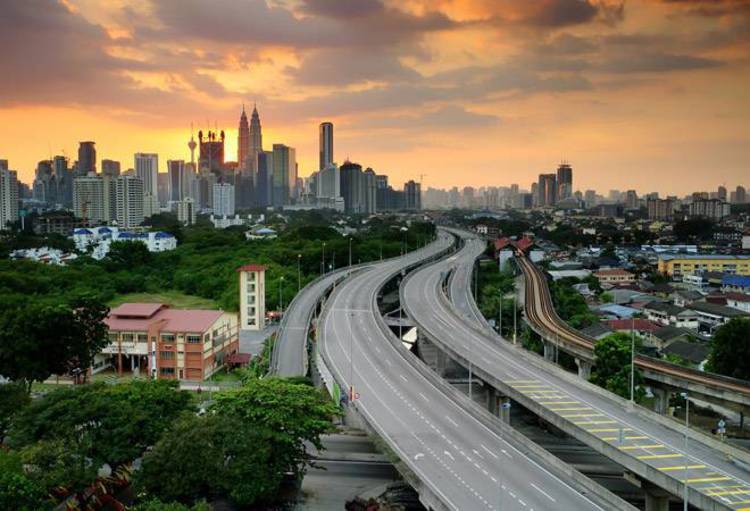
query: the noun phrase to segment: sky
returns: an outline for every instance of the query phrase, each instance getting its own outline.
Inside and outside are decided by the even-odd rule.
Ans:
[[[32,180],[37,161],[63,153],[76,160],[79,140],[96,140],[98,157],[120,160],[124,169],[132,167],[134,152],[158,152],[163,173],[168,159],[189,159],[189,131],[216,125],[227,132],[226,159],[236,159],[237,129],[241,106],[257,104],[263,128],[264,149],[281,142],[295,147],[302,177],[318,169],[317,125],[326,120],[335,124],[334,158],[341,164],[346,158],[389,175],[393,185],[420,178],[424,187],[529,185],[540,173],[553,171],[562,159],[573,164],[575,189],[631,189],[677,194],[750,184],[750,0],[107,0],[9,0],[3,3],[0,36],[0,154],[26,183]]]

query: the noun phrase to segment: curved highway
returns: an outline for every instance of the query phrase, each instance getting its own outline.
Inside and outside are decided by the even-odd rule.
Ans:
[[[467,241],[463,249],[453,256],[414,272],[402,284],[402,302],[409,316],[430,339],[455,358],[473,364],[475,372],[512,398],[555,425],[649,481],[680,495],[685,480],[690,488],[690,500],[705,509],[750,509],[750,474],[729,461],[724,454],[708,445],[693,439],[685,446],[684,436],[678,428],[668,427],[669,422],[641,409],[634,410],[624,401],[507,342],[499,342],[500,337],[478,324],[472,314],[470,289],[461,272],[470,274],[478,249],[477,242]],[[464,310],[459,313],[442,292],[443,277],[449,270],[455,270],[453,294],[462,286]],[[525,301],[534,300],[536,307],[541,307],[540,296],[531,294]],[[464,278],[462,284],[455,277]]]
[[[498,510],[521,509],[525,511],[556,509],[584,510],[604,509],[595,502],[596,497],[583,494],[523,454],[496,432],[467,411],[465,407],[417,369],[407,357],[414,357],[400,346],[383,322],[376,307],[377,295],[383,284],[407,265],[445,248],[451,241],[442,232],[438,242],[398,260],[376,264],[370,269],[344,281],[327,302],[321,320],[319,348],[326,365],[344,389],[352,385],[355,408],[442,503],[446,509],[465,510]]]

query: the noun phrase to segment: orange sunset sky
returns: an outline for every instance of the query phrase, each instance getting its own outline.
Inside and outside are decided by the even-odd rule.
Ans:
[[[574,188],[606,191],[613,188],[683,194],[696,190],[714,190],[718,184],[750,186],[750,0],[166,0],[10,0],[2,3],[0,39],[0,158],[7,158],[22,180],[31,182],[37,161],[64,152],[74,161],[79,140],[96,140],[99,159],[111,157],[132,168],[134,152],[158,152],[163,173],[167,159],[187,159],[191,120],[198,129],[215,122],[228,132],[227,159],[236,159],[237,126],[241,104],[258,102],[265,148],[276,142],[296,146],[301,176],[317,170],[317,125],[326,119],[335,123],[335,158],[340,164],[346,157],[389,175],[396,185],[424,173],[424,186],[528,185],[539,173],[551,171],[562,158],[574,166]]]

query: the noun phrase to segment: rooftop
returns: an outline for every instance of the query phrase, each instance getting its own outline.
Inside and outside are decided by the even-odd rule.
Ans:
[[[251,271],[260,272],[265,271],[267,270],[267,266],[263,265],[253,264],[247,264],[249,265],[244,265],[236,269],[238,270],[235,270],[239,272],[242,271]]]
[[[123,331],[134,331],[145,332],[154,322],[164,322],[161,327],[161,331],[174,332],[181,332],[202,333],[209,329],[225,312],[218,310],[186,309],[170,309],[167,305],[158,303],[154,304],[148,303],[125,303],[112,310],[105,321],[109,329]]]
[[[740,310],[708,302],[697,302],[689,305],[688,307],[692,310],[708,314],[730,318],[748,316],[749,314]]]
[[[696,254],[664,254],[659,256],[661,260],[667,261],[676,259],[685,260],[750,260],[750,255],[733,255],[711,254],[706,254],[702,255]]]
[[[619,268],[611,268],[607,269],[601,269],[595,272],[594,276],[630,276],[634,275],[630,272]]]

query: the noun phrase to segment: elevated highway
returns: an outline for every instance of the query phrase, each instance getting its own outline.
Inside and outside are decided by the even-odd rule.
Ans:
[[[690,503],[701,509],[750,509],[750,474],[728,458],[732,455],[747,462],[746,455],[701,433],[681,427],[674,421],[632,404],[581,379],[502,339],[480,321],[468,284],[475,259],[484,248],[484,243],[468,239],[460,252],[413,273],[402,283],[401,294],[403,306],[420,331],[461,365],[472,368],[473,374],[500,392],[499,400],[511,398],[548,422],[616,462],[635,475],[644,487],[654,485],[676,496],[681,496],[687,483]],[[451,294],[459,305],[451,304],[442,290],[446,276],[452,269]],[[655,509],[666,509],[667,499],[656,492],[651,492],[651,506]],[[527,307],[541,307],[540,296],[531,293],[526,296]]]
[[[384,322],[377,305],[378,295],[386,283],[408,267],[447,251],[453,242],[446,233],[441,233],[438,240],[427,247],[396,260],[379,263],[341,283],[327,301],[320,319],[317,362],[328,387],[349,389],[350,409],[362,417],[366,424],[384,440],[408,468],[421,499],[430,509],[479,510],[549,510],[634,509],[627,504],[544,451],[529,445],[517,432],[492,418],[487,412],[441,379],[403,347]]]

